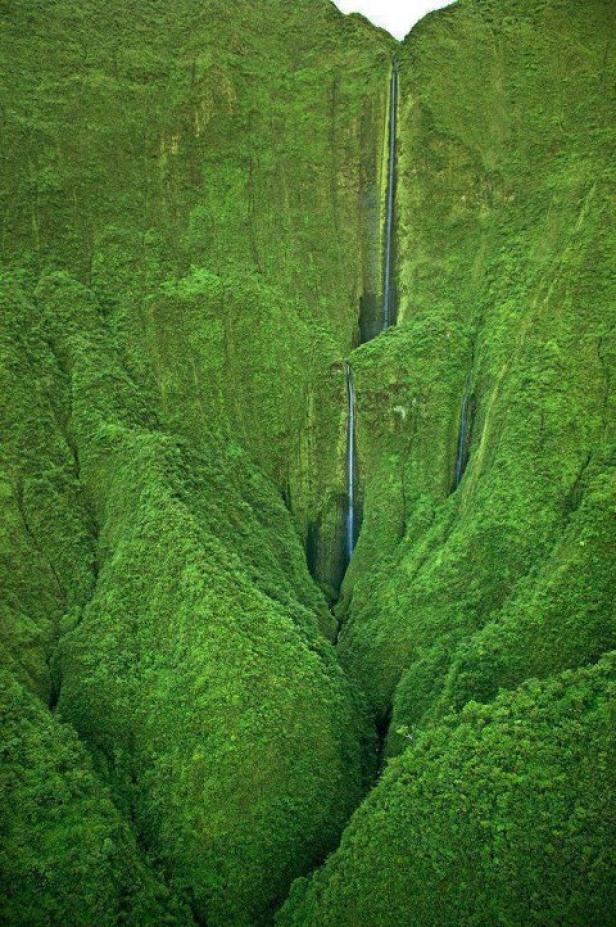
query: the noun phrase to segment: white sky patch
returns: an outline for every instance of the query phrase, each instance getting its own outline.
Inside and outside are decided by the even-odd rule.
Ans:
[[[414,24],[429,12],[451,4],[453,0],[333,0],[344,13],[357,12],[362,14],[376,25],[386,29],[398,39],[404,38]]]

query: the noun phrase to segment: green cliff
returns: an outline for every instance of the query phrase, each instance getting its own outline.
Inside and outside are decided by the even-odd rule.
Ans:
[[[7,0],[0,9],[0,422],[0,585],[0,921],[12,927],[154,927],[160,925],[378,927],[609,926],[614,910],[614,692],[616,525],[614,114],[616,10],[610,0],[463,0],[421,22],[403,44],[325,0],[86,2]],[[359,346],[380,320],[388,159],[389,79],[394,54],[399,72],[395,234],[397,326]],[[345,574],[347,404],[344,365],[349,357],[355,381],[359,540]]]
[[[616,24],[611,4],[495,3],[467,2],[426,18],[410,35],[400,52],[401,114],[399,221],[400,326],[354,354],[366,521],[349,579],[340,654],[382,715],[395,703],[397,720],[415,725],[479,695],[488,700],[502,687],[592,661],[616,643],[611,587],[615,577],[615,399],[611,379],[616,349],[614,330],[614,132],[610,127],[615,69],[609,50]],[[468,466],[457,492],[453,492],[459,425],[466,390]]]

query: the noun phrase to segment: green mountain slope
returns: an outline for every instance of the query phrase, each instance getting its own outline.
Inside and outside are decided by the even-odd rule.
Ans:
[[[69,726],[58,723],[38,700],[3,671],[0,710],[0,735],[2,739],[2,772],[3,813],[1,829],[0,871],[1,875],[0,916],[6,927],[55,924],[72,925],[95,924],[107,927],[121,923],[136,925],[160,924],[187,925],[194,923],[189,910],[174,900],[160,878],[143,860],[133,831],[113,803],[109,792],[95,775],[85,749]]]
[[[597,665],[544,682],[534,681],[484,707],[471,702],[461,714],[435,727],[391,763],[381,781],[347,827],[340,849],[311,881],[298,880],[277,924],[393,927],[402,924],[451,925],[532,924],[611,925],[614,907],[612,811],[615,797],[614,752],[614,656]]]
[[[609,0],[463,0],[421,22],[401,46],[358,16],[343,17],[328,0],[87,2],[7,0],[0,12],[0,387],[1,756],[0,919],[13,927],[190,924],[227,927],[290,925],[607,925],[613,908],[613,675],[616,520],[614,130],[616,12]],[[358,348],[360,332],[381,306],[389,74],[395,53],[400,75],[395,246],[399,324]],[[343,364],[350,354],[356,391],[359,542],[345,575],[347,397]]]
[[[390,756],[399,752],[348,827],[338,852],[311,881],[297,884],[278,922],[296,925],[611,924],[613,917],[613,692],[609,666],[558,677],[563,670],[590,665],[615,646],[615,450],[613,368],[616,346],[614,322],[614,66],[615,10],[608,3],[480,3],[469,0],[425,19],[407,39],[399,55],[400,86],[399,271],[401,325],[353,354],[365,523],[344,589],[339,655],[348,672],[368,695]],[[458,486],[454,477],[458,460],[466,465]],[[547,680],[518,688],[528,678]]]
[[[94,774],[79,752],[71,763],[104,786],[133,836],[135,858],[156,868],[177,899],[208,924],[260,924],[284,897],[291,879],[310,868],[334,845],[362,790],[366,727],[359,699],[338,666],[330,642],[335,627],[322,592],[309,576],[302,542],[311,534],[313,570],[329,595],[341,576],[345,417],[342,357],[354,338],[361,294],[376,288],[379,193],[390,41],[360,20],[347,20],[326,2],[269,3],[256,13],[252,4],[89,4],[16,2],[3,8],[3,135],[10,143],[3,160],[3,367],[2,534],[4,603],[2,665],[79,735],[93,762]],[[96,843],[103,823],[81,815],[68,786],[66,820],[46,837],[69,860],[80,839]],[[56,881],[42,881],[40,888],[40,920],[52,909],[57,923],[91,923],[96,917]],[[115,868],[97,869],[84,860],[84,893],[117,894]],[[18,856],[10,873],[15,913],[37,905],[18,887],[30,861]],[[28,724],[43,725],[40,711]]]
[[[614,61],[606,52],[616,29],[612,4],[500,4],[465,2],[429,17],[407,38],[400,55],[401,109],[399,224],[401,325],[354,355],[366,520],[349,579],[350,605],[339,650],[345,663],[360,680],[380,715],[395,703],[397,720],[414,725],[439,702],[439,712],[478,694],[490,698],[502,686],[583,664],[616,644],[611,592],[614,576],[614,394],[611,376],[616,348],[614,329],[614,133],[612,129]],[[453,492],[461,412],[467,391],[467,466],[458,489]],[[442,695],[447,673],[458,674],[463,663],[474,682],[459,696]]]

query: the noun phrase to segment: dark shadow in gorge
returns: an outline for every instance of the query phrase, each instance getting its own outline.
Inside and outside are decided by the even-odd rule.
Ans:
[[[375,780],[381,776],[384,767],[385,759],[385,746],[391,723],[393,710],[391,703],[383,715],[375,720],[375,728],[377,741],[376,748]]]
[[[461,407],[456,448],[456,454],[451,492],[455,492],[463,477],[468,463],[473,434],[473,427],[476,410],[476,399],[474,394],[471,374],[465,384]]]

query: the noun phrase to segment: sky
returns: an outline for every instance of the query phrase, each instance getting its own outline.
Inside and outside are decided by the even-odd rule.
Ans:
[[[386,29],[399,39],[404,38],[414,24],[431,10],[438,9],[450,4],[453,0],[333,0],[344,13],[357,12],[361,13],[377,25]]]

